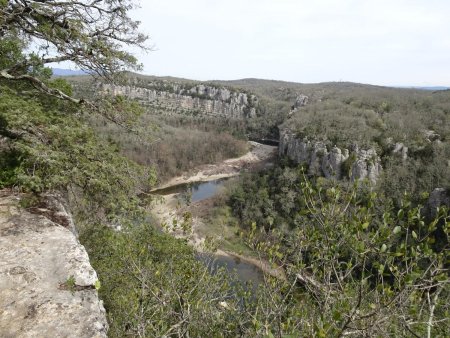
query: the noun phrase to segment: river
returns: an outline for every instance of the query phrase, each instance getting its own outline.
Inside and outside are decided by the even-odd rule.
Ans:
[[[203,181],[199,182],[183,183],[152,191],[152,194],[161,195],[165,196],[168,195],[173,194],[190,195],[190,202],[196,202],[212,197],[216,194],[218,190],[224,183],[227,178],[223,178],[204,182]]]
[[[152,191],[152,194],[160,195],[163,196],[175,194],[180,198],[186,199],[187,197],[193,203],[198,202],[213,197],[224,184],[228,178],[214,180],[203,182],[197,182],[185,183],[172,186]],[[263,272],[259,267],[251,263],[245,261],[238,257],[227,256],[219,254],[217,254],[212,265],[213,270],[217,268],[223,267],[231,273],[236,273],[239,280],[244,283],[250,282],[256,287],[259,283],[263,281]],[[201,253],[198,258],[203,261]]]
[[[225,160],[221,163],[199,167],[194,173],[174,178],[159,188],[152,190],[151,194],[163,197],[162,203],[153,206],[153,212],[162,224],[172,224],[174,219],[180,224],[182,220],[180,206],[185,205],[184,211],[188,211],[191,203],[196,204],[215,196],[228,178],[239,175],[241,171],[259,170],[271,164],[276,155],[277,147],[272,145],[267,145],[255,142],[249,142],[251,150],[246,154],[238,158]],[[272,269],[267,262],[261,262],[256,259],[218,250],[212,268],[223,267],[231,272],[235,271],[239,280],[245,283],[250,281],[255,286],[263,281],[263,270],[273,275],[280,275],[276,269]],[[193,235],[190,239],[190,243],[199,249],[205,238],[198,230],[202,221],[204,226],[209,226],[201,219],[196,219],[193,226]],[[172,234],[177,237],[184,237],[178,232]],[[201,253],[198,258],[202,260]]]

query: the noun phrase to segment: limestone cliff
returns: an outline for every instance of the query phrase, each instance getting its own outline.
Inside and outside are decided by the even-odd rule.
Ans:
[[[56,195],[48,195],[35,207],[26,209],[19,207],[22,196],[13,194],[9,191],[4,190],[0,192],[0,337],[106,337],[107,327],[105,311],[95,288],[98,276],[90,264],[88,256],[84,248],[77,239],[72,218]]]
[[[139,100],[144,105],[170,112],[195,115],[210,115],[222,117],[239,119],[244,118],[252,118],[256,116],[256,108],[258,104],[258,100],[256,96],[241,92],[231,90],[224,87],[218,87],[200,84],[192,85],[173,83],[165,81],[154,81],[156,82],[136,83],[125,85],[99,84],[98,90],[103,94],[116,95],[122,95],[130,98]]]
[[[329,150],[324,142],[310,140],[306,137],[299,137],[294,133],[288,129],[280,130],[279,156],[286,156],[298,164],[306,164],[308,168],[308,173],[312,175],[318,175],[330,178],[340,179],[347,177],[353,181],[367,178],[370,182],[375,183],[381,172],[381,160],[374,149],[363,150],[356,147],[350,152],[348,149],[341,149],[335,146]]]

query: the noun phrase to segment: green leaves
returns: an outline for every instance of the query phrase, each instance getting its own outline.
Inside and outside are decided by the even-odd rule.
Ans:
[[[423,294],[424,290],[443,282],[444,276],[438,274],[445,261],[442,255],[435,249],[437,241],[430,229],[435,231],[439,224],[446,224],[442,218],[430,221],[430,226],[421,214],[421,208],[406,199],[398,209],[388,203],[381,194],[377,195],[370,191],[352,190],[322,179],[315,181],[306,179],[300,186],[302,190],[296,194],[297,202],[295,220],[288,229],[262,227],[258,221],[253,227],[262,231],[254,238],[259,243],[255,246],[263,256],[278,258],[282,265],[289,267],[288,277],[291,282],[300,286],[298,292],[301,299],[310,297],[318,303],[317,307],[308,303],[304,316],[313,313],[317,315],[308,322],[315,327],[310,335],[339,336],[344,321],[351,320],[351,326],[363,330],[367,327],[380,324],[380,329],[364,333],[369,336],[389,332],[403,332],[402,317],[406,312],[417,322],[426,323],[426,314],[418,311],[412,315],[417,308],[429,308],[425,298],[409,296],[418,293]],[[250,181],[240,196],[240,207],[246,208],[253,204],[253,183],[258,190],[271,189],[269,196],[261,196],[267,206],[276,199],[278,192],[277,179],[276,175],[283,175],[281,170],[276,170],[255,183]],[[376,309],[381,309],[391,319],[389,324],[378,322]],[[442,226],[440,236],[448,240],[448,231]],[[283,197],[290,193],[292,188],[283,187]],[[263,214],[266,209],[256,209]],[[277,257],[277,251],[283,254]],[[416,332],[423,329],[423,324]],[[446,307],[441,305],[440,311]],[[339,194],[339,200],[334,199]]]
[[[109,337],[122,337],[141,328],[143,337],[163,337],[170,328],[174,328],[173,334],[189,332],[191,337],[213,337],[218,333],[226,333],[226,336],[239,336],[239,332],[252,333],[250,318],[245,316],[245,311],[253,311],[250,302],[252,295],[248,293],[223,269],[216,269],[215,274],[209,274],[208,267],[211,262],[207,256],[197,259],[194,250],[182,241],[155,230],[150,224],[126,224],[124,231],[120,232],[94,225],[85,229],[80,238],[87,249],[92,263],[100,277],[102,286],[99,290],[99,294],[105,304],[110,326]]]
[[[77,191],[77,198],[82,206],[78,211],[86,217],[101,214],[111,219],[122,213],[135,212],[138,204],[135,195],[138,185],[145,180],[145,172],[136,164],[126,159],[116,152],[114,146],[98,138],[82,117],[76,117],[71,114],[72,105],[41,96],[30,99],[17,95],[11,88],[1,87],[0,98],[0,121],[3,121],[0,135],[6,137],[10,144],[8,153],[2,153],[0,164],[0,186],[14,185],[25,190],[37,192],[54,189]],[[61,80],[57,80],[52,85],[70,93],[70,86]],[[20,137],[14,136],[20,133]]]

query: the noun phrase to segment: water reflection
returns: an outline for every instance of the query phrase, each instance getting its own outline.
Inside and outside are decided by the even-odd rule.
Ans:
[[[238,280],[244,284],[251,285],[254,289],[260,284],[264,281],[263,272],[255,265],[246,262],[237,257],[233,257],[218,255],[213,256],[213,260],[210,261],[211,257],[203,254],[198,254],[197,258],[201,261],[208,265],[212,274],[220,268],[224,268],[231,274],[236,273]]]
[[[158,195],[181,194],[187,195],[190,202],[197,202],[214,196],[223,185],[227,178],[203,182],[184,183],[182,184],[176,185],[165,188],[152,191],[152,194]]]

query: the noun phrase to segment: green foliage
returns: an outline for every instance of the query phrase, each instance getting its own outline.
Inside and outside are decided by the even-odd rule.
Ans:
[[[66,193],[73,203],[74,210],[79,216],[112,220],[120,215],[124,216],[128,213],[136,213],[139,202],[136,196],[138,187],[145,184],[147,174],[140,166],[118,154],[115,145],[97,137],[96,132],[90,128],[85,108],[68,100],[63,100],[36,89],[40,86],[17,80],[1,79],[0,87],[0,188],[13,186],[19,189],[37,193],[50,190],[58,190]],[[72,95],[72,86],[61,78],[51,79],[51,69],[45,67],[36,53],[25,54],[26,42],[17,34],[11,31],[0,43],[0,67],[5,68],[9,67],[18,73],[23,73],[52,90],[56,90],[66,95]],[[97,107],[104,110],[95,112],[104,118],[128,125],[142,113],[138,105],[121,97],[116,97],[98,103]],[[154,184],[153,178],[146,181]]]
[[[114,1],[98,1],[94,3],[72,2],[74,3],[38,1],[31,0],[26,2],[10,2],[2,5],[0,35],[7,38],[19,36],[26,42],[34,41],[30,49],[35,50],[21,60],[12,59],[14,66],[6,71],[14,76],[20,73],[30,73],[29,67],[41,67],[46,63],[66,61],[71,61],[81,68],[103,76],[109,76],[116,72],[128,68],[137,69],[141,68],[135,57],[126,50],[125,45],[146,49],[144,43],[148,37],[136,31],[140,23],[131,19],[128,14],[135,6],[133,2],[128,0]]]
[[[247,151],[247,143],[232,136],[227,132],[223,131],[220,125],[216,127],[210,125],[206,122],[196,121],[187,121],[181,117],[177,118],[172,115],[171,126],[157,120],[152,112],[145,112],[138,120],[137,133],[131,133],[127,130],[113,123],[107,123],[102,119],[97,119],[92,123],[101,137],[118,145],[121,154],[139,164],[153,168],[161,182],[204,164],[216,163],[226,159],[240,156]]]
[[[28,191],[39,192],[50,190],[61,190],[70,192],[85,215],[100,216],[99,212],[111,216],[133,209],[138,201],[133,198],[138,184],[144,177],[144,172],[135,164],[118,155],[112,145],[98,139],[85,122],[82,115],[76,116],[74,111],[75,107],[67,103],[48,100],[44,95],[31,99],[18,95],[11,88],[1,87],[0,98],[0,119],[4,122],[0,132],[4,139],[4,145],[0,150],[3,154],[0,163],[1,170],[0,185],[4,187],[13,185]],[[62,85],[62,90],[69,90],[68,86],[59,79],[51,83],[55,86]]]
[[[237,285],[233,286],[223,270],[216,271],[214,275],[210,274],[206,266],[196,258],[196,253],[185,242],[157,232],[149,225],[134,225],[121,232],[116,232],[110,229],[93,227],[81,234],[81,239],[87,248],[93,265],[99,274],[102,286],[99,292],[105,303],[110,324],[109,337],[136,336],[216,336],[219,332],[224,336],[239,336],[239,331],[244,319],[239,317],[240,307],[245,308],[245,295],[245,291]]]
[[[73,293],[75,291],[76,283],[75,278],[72,274],[66,281],[65,284],[64,282],[66,288]]]
[[[373,191],[351,187],[340,186],[325,180],[309,181],[299,172],[300,190],[297,183],[291,188],[283,181],[292,170],[274,170],[277,176],[265,175],[248,180],[231,198],[235,213],[247,222],[253,217],[256,221],[246,227],[249,244],[270,260],[286,268],[288,282],[303,287],[302,298],[315,301],[304,303],[307,313],[297,319],[299,326],[309,324],[315,328],[311,335],[340,336],[354,332],[364,336],[410,336],[411,332],[422,337],[429,330],[436,336],[445,336],[449,329],[448,317],[450,290],[448,263],[450,256],[449,237],[450,231],[448,214],[441,209],[436,219],[426,220],[422,215],[422,207],[413,205],[406,197],[397,209]],[[295,200],[295,209],[282,212],[281,205],[289,205],[288,201],[278,205],[281,191],[286,196],[293,193]],[[267,214],[275,214],[271,222],[267,220]],[[286,229],[283,222],[288,222],[290,228]],[[319,317],[309,317],[315,313],[320,313]],[[268,195],[265,190],[272,186]],[[289,304],[298,309],[299,305]]]
[[[17,170],[20,165],[20,153],[14,150],[0,150],[0,189],[6,187],[15,185],[17,181],[18,170]]]
[[[249,228],[252,222],[256,222],[261,227],[268,229],[275,227],[273,226],[289,230],[295,223],[296,215],[303,204],[301,197],[297,190],[302,178],[300,169],[280,166],[272,170],[255,174],[244,175],[241,180],[241,184],[232,191],[229,202],[234,214],[240,219],[241,223],[244,227]]]

